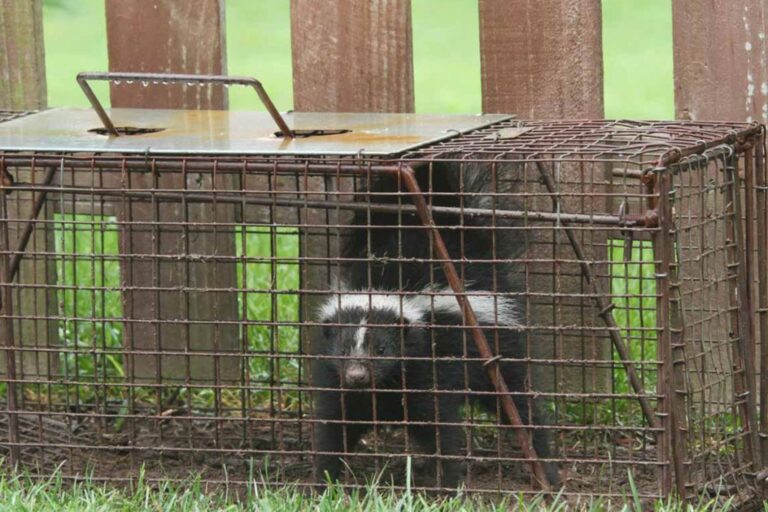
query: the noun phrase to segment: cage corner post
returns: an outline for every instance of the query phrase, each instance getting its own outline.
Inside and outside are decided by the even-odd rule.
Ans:
[[[724,159],[725,185],[727,197],[726,220],[726,237],[728,260],[727,259],[730,309],[730,343],[734,369],[733,380],[734,402],[739,409],[741,428],[744,438],[743,450],[745,459],[755,472],[759,470],[758,464],[760,455],[757,438],[758,431],[756,417],[755,367],[754,362],[749,360],[750,345],[754,343],[752,326],[753,316],[752,298],[748,291],[751,272],[747,265],[744,220],[744,210],[742,206],[742,191],[740,183],[738,154]]]
[[[761,264],[757,247],[759,219],[758,207],[759,199],[756,179],[759,171],[756,166],[755,143],[761,140],[759,134],[735,143],[743,152],[743,172],[738,173],[741,178],[740,188],[743,194],[743,240],[744,286],[747,293],[745,300],[745,327],[748,332],[744,350],[746,376],[749,393],[748,399],[749,407],[752,412],[751,427],[754,458],[753,464],[756,472],[765,465],[761,447],[761,435],[762,431],[758,406],[760,395],[760,386],[758,382],[758,373],[761,368],[759,361],[758,349],[761,344],[758,336],[765,332],[760,326],[760,287],[765,288],[765,280],[759,280],[766,264]]]
[[[0,190],[0,283],[3,287],[0,291],[0,334],[5,362],[1,369],[5,375],[5,398],[7,410],[7,442],[9,446],[9,460],[12,467],[20,463],[19,454],[18,408],[17,371],[17,362],[13,323],[13,299],[10,286],[10,244],[8,232],[8,206],[6,190],[3,186]],[[5,173],[6,169],[4,160],[0,157],[0,172]]]
[[[754,156],[755,182],[755,191],[757,207],[757,254],[758,276],[758,325],[760,357],[759,388],[760,418],[760,440],[761,460],[763,465],[768,464],[768,408],[764,405],[768,404],[768,180],[765,156],[765,128],[755,138]]]
[[[0,110],[38,110],[47,107],[47,95],[41,0],[0,0],[0,85]],[[56,295],[54,289],[43,287],[24,288],[15,293],[17,314],[26,317],[16,324],[20,341],[24,349],[17,356],[17,371],[31,378],[52,376],[56,372],[58,360],[54,352],[36,351],[37,346],[44,349],[60,343],[56,324],[47,320],[56,313]],[[21,254],[17,254],[17,282],[33,285],[44,285],[54,283],[56,278],[55,261],[43,255],[54,247],[54,232],[49,225],[35,225],[27,235],[31,256],[21,259]],[[16,246],[15,241],[23,236],[24,223],[22,219],[37,217],[31,192],[15,191],[5,199],[8,219],[16,219],[7,225],[10,248]],[[18,181],[40,182],[43,168],[14,168],[14,178]],[[49,221],[52,217],[52,210],[44,202],[38,211]]]
[[[652,169],[650,191],[654,196],[658,223],[653,242],[656,284],[656,290],[660,297],[657,301],[657,315],[660,331],[658,350],[661,367],[657,381],[657,393],[660,397],[657,413],[660,418],[660,425],[663,430],[659,438],[663,492],[668,496],[674,491],[684,500],[688,497],[687,452],[685,401],[686,397],[684,339],[684,325],[681,306],[679,264],[675,251],[676,243],[676,229],[672,212],[675,196],[671,171],[669,166]]]

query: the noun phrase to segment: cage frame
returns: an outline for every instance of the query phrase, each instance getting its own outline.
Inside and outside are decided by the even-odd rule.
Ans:
[[[662,153],[654,166],[628,177],[640,180],[648,191],[646,210],[639,214],[604,215],[600,216],[566,213],[560,205],[557,188],[541,160],[533,160],[553,203],[555,212],[505,212],[510,215],[528,216],[561,224],[580,265],[583,278],[593,291],[595,304],[624,367],[649,425],[660,430],[662,456],[670,458],[673,464],[662,466],[664,492],[668,495],[674,492],[685,498],[693,496],[695,490],[687,478],[684,366],[684,321],[680,303],[680,286],[674,254],[675,226],[670,201],[661,199],[674,193],[672,177],[678,162],[725,146],[730,148],[726,193],[730,196],[728,234],[730,240],[728,265],[735,271],[729,274],[732,322],[739,329],[733,333],[735,370],[734,385],[743,427],[746,431],[745,455],[752,470],[757,470],[768,449],[768,439],[759,433],[768,431],[768,412],[763,411],[757,419],[757,385],[754,367],[746,363],[755,357],[757,322],[762,334],[767,324],[768,284],[765,278],[765,265],[757,264],[765,255],[765,221],[765,131],[762,125],[752,124],[721,137],[681,149],[673,147]],[[611,312],[615,306],[596,281],[586,255],[569,224],[594,222],[618,227],[655,227],[654,250],[661,262],[656,270],[657,282],[663,285],[659,307],[664,320],[659,343],[664,356],[660,373],[660,411],[653,412],[645,400],[645,393]],[[0,216],[3,220],[0,230],[0,280],[6,373],[10,460],[12,465],[20,462],[16,391],[17,375],[13,326],[13,299],[10,286],[16,275],[48,193],[58,187],[51,186],[60,168],[81,166],[91,168],[120,166],[123,173],[147,164],[139,157],[62,156],[37,154],[28,155],[3,152],[0,156],[0,174],[3,192],[0,196]],[[505,412],[514,426],[523,427],[507,386],[496,370],[498,359],[492,352],[464,290],[454,264],[455,256],[449,255],[431,213],[441,207],[430,207],[415,178],[415,169],[425,161],[407,153],[396,158],[349,163],[344,158],[334,163],[307,163],[298,158],[292,163],[253,160],[232,164],[235,172],[257,169],[263,172],[303,173],[310,164],[314,172],[325,173],[332,178],[340,173],[360,174],[381,173],[395,176],[413,202],[411,210],[431,232],[435,251],[444,260],[441,264],[476,344],[486,361],[489,376],[501,398]],[[16,247],[12,247],[8,234],[7,195],[24,188],[36,192],[32,213],[25,223],[22,235]],[[544,491],[551,491],[523,428],[517,428],[518,441],[537,481]],[[8,167],[48,168],[42,183],[16,183]],[[194,195],[184,191],[177,194],[151,191],[152,197],[169,200],[195,200]],[[178,171],[177,158],[168,155],[152,161]],[[744,155],[745,167],[743,180],[731,158]],[[761,371],[759,390],[761,399],[768,395],[765,373]],[[182,165],[188,169],[207,166],[205,162],[189,158]],[[751,276],[753,267],[759,268],[756,293],[749,290],[754,286]],[[761,349],[761,370],[768,367],[768,354]],[[743,226],[745,212],[747,225],[757,220],[757,242],[752,228]],[[141,196],[140,191],[123,191],[118,196]],[[742,208],[740,180],[744,181],[745,203]],[[331,201],[333,208],[354,206]],[[740,251],[737,241],[745,240],[746,250]],[[218,201],[226,202],[228,198],[219,194]],[[310,202],[306,200],[293,200],[307,206]],[[221,171],[225,162],[214,162]],[[69,187],[68,191],[76,195],[76,187]],[[759,305],[752,304],[756,294]],[[110,196],[104,189],[99,194]]]

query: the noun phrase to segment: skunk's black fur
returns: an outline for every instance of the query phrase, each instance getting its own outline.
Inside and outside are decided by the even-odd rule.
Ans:
[[[348,286],[355,289],[420,290],[429,285],[447,285],[439,263],[428,264],[423,261],[438,258],[433,254],[429,235],[416,215],[374,212],[365,211],[356,213],[352,226],[391,226],[382,228],[351,228],[351,236],[343,248],[342,258],[358,260],[346,262],[343,269]],[[467,214],[459,216],[434,214],[437,224],[443,227],[441,235],[454,261],[465,259],[473,262],[457,268],[472,288],[479,290],[510,290],[514,288],[509,280],[515,273],[509,262],[491,263],[494,254],[500,259],[512,259],[524,250],[524,240],[520,230],[510,229],[516,224],[508,219],[478,217]],[[442,163],[418,170],[416,175],[421,191],[429,193],[431,206],[470,209],[511,209],[515,207],[503,192],[510,188],[510,179],[502,180],[500,174],[495,180],[489,166],[475,164]],[[397,195],[398,185],[396,177],[379,175],[372,179],[370,190],[364,197],[372,204],[392,204],[413,205],[408,194]],[[386,262],[387,257],[414,258],[413,262]],[[495,289],[493,281],[494,274],[498,280]],[[391,228],[403,224],[403,229]],[[370,256],[377,259],[365,261]]]
[[[502,410],[468,329],[462,328],[462,314],[448,287],[442,270],[431,250],[430,238],[415,216],[402,213],[379,213],[367,210],[356,213],[343,251],[342,290],[328,298],[319,315],[324,331],[313,342],[313,353],[332,357],[314,360],[312,372],[313,386],[326,389],[316,393],[315,449],[324,454],[318,455],[316,467],[318,478],[336,480],[342,469],[342,454],[352,452],[362,436],[373,428],[373,422],[408,422],[408,433],[426,455],[433,455],[428,468],[436,486],[456,488],[462,477],[461,459],[465,436],[460,426],[462,406],[475,402],[494,415]],[[523,251],[523,239],[510,220],[434,214],[451,258],[465,262],[458,266],[475,311],[494,352],[509,358],[525,357],[520,323],[525,317],[522,303],[505,294],[519,290],[513,281],[514,270],[507,261]],[[514,208],[504,196],[491,195],[502,191],[489,166],[446,163],[416,170],[421,190],[432,192],[431,205],[464,208]],[[372,203],[398,203],[398,184],[392,176],[373,179],[366,197]],[[511,391],[524,393],[526,372],[522,364],[506,362],[499,367]],[[543,424],[543,420],[527,395],[514,399],[524,423]],[[540,458],[551,456],[548,430],[533,429],[533,444]],[[555,464],[544,464],[552,486],[560,485]],[[401,195],[401,204],[413,204],[407,195]],[[447,391],[468,391],[464,393],[440,393]],[[459,361],[465,357],[475,361]]]

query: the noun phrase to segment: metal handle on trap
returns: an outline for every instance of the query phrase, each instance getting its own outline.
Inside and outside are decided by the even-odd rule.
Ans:
[[[82,72],[77,75],[77,81],[91,105],[96,112],[103,124],[105,129],[113,136],[119,136],[119,133],[90,86],[87,80],[96,80],[114,82],[124,81],[129,83],[137,81],[144,83],[160,84],[175,83],[198,84],[238,85],[253,87],[258,95],[264,106],[277,125],[284,137],[293,138],[294,134],[272,102],[260,81],[251,77],[216,75],[175,74],[155,73],[120,72]]]

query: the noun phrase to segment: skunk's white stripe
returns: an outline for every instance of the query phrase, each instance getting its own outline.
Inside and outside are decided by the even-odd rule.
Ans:
[[[364,315],[360,322],[360,326],[355,334],[356,345],[355,346],[355,351],[362,354],[366,352],[364,349],[365,337],[367,329],[367,319]]]
[[[504,297],[494,296],[492,292],[473,290],[467,292],[467,296],[478,321],[483,324],[514,326],[520,325],[514,301]],[[423,318],[428,320],[431,311],[461,316],[461,309],[452,290],[443,288],[431,295],[419,295],[409,298],[416,308],[424,312]]]
[[[410,323],[429,321],[431,312],[461,316],[461,310],[453,292],[448,288],[437,289],[426,288],[418,295],[402,295],[376,290],[369,292],[362,291],[354,292],[341,292],[331,295],[321,307],[320,316],[322,320],[332,320],[340,310],[361,309],[365,311],[376,310],[389,310]],[[483,324],[514,326],[521,326],[514,300],[496,295],[491,292],[478,290],[468,290],[467,296],[478,321]],[[355,336],[360,336],[360,332],[366,328],[360,328]],[[357,337],[358,344],[361,338]]]
[[[421,319],[424,312],[412,305],[410,297],[378,291],[367,292],[361,291],[352,293],[342,292],[331,295],[320,309],[320,317],[324,320],[331,320],[336,316],[338,311],[354,309],[361,309],[365,311],[376,310],[388,310],[397,315],[402,314],[402,318],[411,323],[418,323]]]

